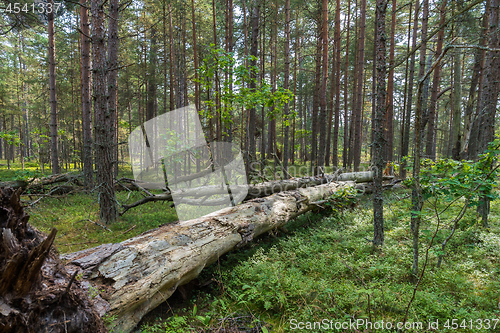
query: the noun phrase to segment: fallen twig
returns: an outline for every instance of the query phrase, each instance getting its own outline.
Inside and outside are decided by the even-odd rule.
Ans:
[[[121,233],[118,235],[120,236],[125,234],[136,228],[136,225],[133,225],[132,227]]]
[[[112,232],[112,230],[111,230],[104,225],[101,224],[97,222],[93,221],[89,219],[83,219],[78,221],[77,222],[77,223],[80,222],[84,221],[93,223],[94,224],[101,227],[110,232]]]

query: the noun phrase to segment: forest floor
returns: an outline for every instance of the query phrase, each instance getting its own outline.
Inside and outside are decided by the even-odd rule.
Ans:
[[[411,278],[412,252],[412,238],[409,226],[409,190],[386,193],[385,218],[385,242],[382,250],[374,250],[368,239],[373,237],[371,200],[364,198],[354,210],[339,212],[310,213],[287,225],[288,233],[264,237],[249,247],[226,255],[217,263],[202,272],[200,282],[213,281],[209,286],[195,289],[181,306],[173,306],[182,299],[179,294],[170,304],[163,304],[143,322],[140,332],[187,332],[191,330],[199,332],[393,332],[397,330],[366,330],[367,325],[384,322],[384,328],[402,322],[415,285]],[[496,203],[492,205],[490,229],[484,229],[477,220],[475,211],[471,210],[461,221],[458,229],[447,245],[441,267],[436,267],[442,244],[450,232],[449,223],[458,212],[459,203],[441,219],[442,230],[438,232],[430,251],[426,270],[408,314],[407,332],[500,332],[500,210],[500,206]],[[423,223],[420,244],[420,268],[425,260],[425,253],[437,222],[431,218]],[[335,325],[361,320],[358,330],[351,328],[336,330]],[[314,325],[316,321],[323,325],[307,330],[307,324]]]
[[[374,250],[368,239],[373,237],[371,200],[363,197],[355,209],[343,211],[328,210],[304,215],[287,225],[287,231],[262,237],[247,247],[221,257],[219,261],[203,271],[196,283],[189,284],[181,293],[177,292],[142,321],[137,332],[149,333],[158,332],[313,332],[332,331],[355,332],[351,323],[356,323],[358,332],[368,331],[369,325],[393,325],[402,322],[415,285],[410,272],[412,261],[412,238],[409,226],[410,196],[409,190],[388,191],[385,195],[385,242],[382,249]],[[500,332],[500,203],[492,202],[489,229],[484,229],[479,223],[474,209],[470,208],[442,253],[441,244],[451,231],[450,224],[464,202],[458,201],[440,219],[440,228],[429,251],[426,271],[408,313],[409,332]],[[167,203],[149,203],[129,211],[107,230],[89,221],[98,221],[98,205],[93,194],[74,194],[56,198],[45,198],[28,210],[31,224],[47,233],[53,226],[59,228],[55,243],[61,253],[76,251],[103,243],[118,242],[177,219],[174,209]],[[437,218],[428,218],[423,221],[420,240],[420,267],[424,265],[426,251],[438,222]],[[23,176],[15,163],[10,171],[0,167],[0,180],[11,180]],[[139,198],[140,193],[118,192],[118,200],[133,202]],[[445,254],[441,267],[437,267],[438,256]],[[349,324],[347,329],[336,330],[335,325]],[[314,328],[314,322],[319,322],[322,326]],[[307,331],[308,322],[313,328]],[[380,329],[375,332],[393,331]],[[33,167],[27,166],[28,174]]]

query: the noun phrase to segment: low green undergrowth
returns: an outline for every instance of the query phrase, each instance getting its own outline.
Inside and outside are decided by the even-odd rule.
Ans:
[[[307,214],[288,225],[289,232],[278,237],[266,237],[248,248],[229,254],[202,273],[201,280],[216,280],[209,295],[196,293],[183,311],[176,313],[185,319],[183,331],[209,332],[203,327],[209,327],[213,333],[223,326],[221,320],[248,314],[255,318],[270,332],[315,332],[330,331],[355,332],[353,328],[335,330],[335,323],[363,321],[357,329],[362,332],[370,323],[390,323],[395,326],[402,322],[414,288],[411,272],[412,256],[412,244],[408,214],[409,192],[400,192],[386,197],[385,217],[386,239],[382,249],[375,250],[369,240],[373,234],[371,203],[367,200],[353,210],[331,215]],[[450,212],[450,217],[443,216],[441,222],[444,226],[430,250],[427,270],[409,310],[407,332],[430,332],[429,323],[437,324],[440,332],[477,332],[480,324],[486,327],[488,318],[491,332],[500,331],[500,322],[495,322],[500,316],[499,302],[500,298],[500,231],[498,207],[493,203],[490,218],[491,224],[488,230],[482,228],[472,210],[466,215],[448,246],[441,267],[436,267],[441,243],[448,234],[452,214],[460,208],[458,203]],[[421,238],[421,266],[436,222],[430,219],[423,222]],[[307,330],[308,323],[318,322],[324,325]],[[196,305],[200,309],[196,317],[188,312]],[[380,329],[375,332],[395,332],[396,330]],[[165,325],[157,332],[170,332]],[[144,325],[141,332],[154,332]],[[203,317],[205,321],[203,326],[197,316]]]
[[[381,249],[374,249],[369,240],[373,237],[371,198],[364,198],[355,209],[350,209],[355,203],[351,193],[343,193],[328,208],[326,213],[311,212],[289,223],[286,232],[275,233],[262,237],[247,247],[223,256],[218,262],[204,270],[199,278],[200,282],[211,281],[208,287],[193,291],[188,301],[169,299],[180,304],[162,310],[161,320],[147,320],[138,329],[142,332],[210,332],[244,330],[248,332],[314,332],[327,331],[354,332],[351,325],[346,329],[335,330],[335,324],[349,323],[358,320],[395,325],[403,320],[414,289],[414,280],[411,274],[412,254],[412,236],[410,230],[410,193],[406,190],[391,192],[385,196],[385,243]],[[458,198],[440,217],[440,228],[429,251],[427,270],[408,313],[408,323],[415,326],[407,332],[430,332],[429,323],[438,323],[438,332],[500,332],[500,324],[492,320],[500,318],[500,208],[497,201],[492,202],[488,229],[483,228],[474,209],[470,209],[460,221],[453,237],[443,252],[440,245],[449,235],[456,217],[466,200]],[[62,253],[75,251],[105,243],[121,241],[153,228],[178,220],[174,210],[169,203],[151,203],[131,209],[114,224],[108,226],[109,232],[93,222],[98,222],[98,204],[95,195],[78,193],[57,198],[43,198],[39,203],[27,209],[31,217],[29,222],[46,233],[53,227],[57,228],[56,246]],[[420,240],[420,269],[425,259],[425,253],[437,224],[432,206],[424,206]],[[36,166],[28,166],[24,176],[14,170],[0,170],[1,180],[18,179],[36,171]],[[119,202],[133,202],[141,197],[139,192],[117,192]],[[306,324],[320,322],[321,328],[305,329]],[[451,202],[436,202],[438,212]],[[437,267],[439,255],[444,257],[441,267]],[[490,329],[486,330],[486,319],[490,319]],[[358,326],[358,330],[363,331],[367,326]]]

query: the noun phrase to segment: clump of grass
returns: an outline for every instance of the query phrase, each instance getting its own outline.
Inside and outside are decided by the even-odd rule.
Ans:
[[[110,232],[90,221],[99,222],[99,206],[95,195],[77,193],[61,198],[45,198],[27,211],[30,215],[30,223],[44,232],[48,233],[55,226],[58,230],[55,244],[61,253],[73,252],[106,243],[116,243],[132,237],[161,225],[177,221],[177,216],[174,208],[170,207],[169,203],[150,203],[131,209],[114,223],[106,226],[112,231]],[[121,202],[127,201],[128,192],[117,192],[117,200]],[[133,192],[128,199],[128,203],[142,198],[138,192]]]

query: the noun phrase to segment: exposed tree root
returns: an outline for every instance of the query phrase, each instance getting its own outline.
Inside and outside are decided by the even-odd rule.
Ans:
[[[0,321],[0,332],[24,332],[28,333],[51,332],[81,332],[98,333],[107,331],[86,290],[82,289],[81,283],[75,280],[76,275],[70,276],[62,264],[55,250],[51,248],[56,232],[55,227],[48,237],[44,239],[43,235],[27,223],[29,218],[25,213],[20,203],[20,190],[15,191],[9,188],[0,189]]]

